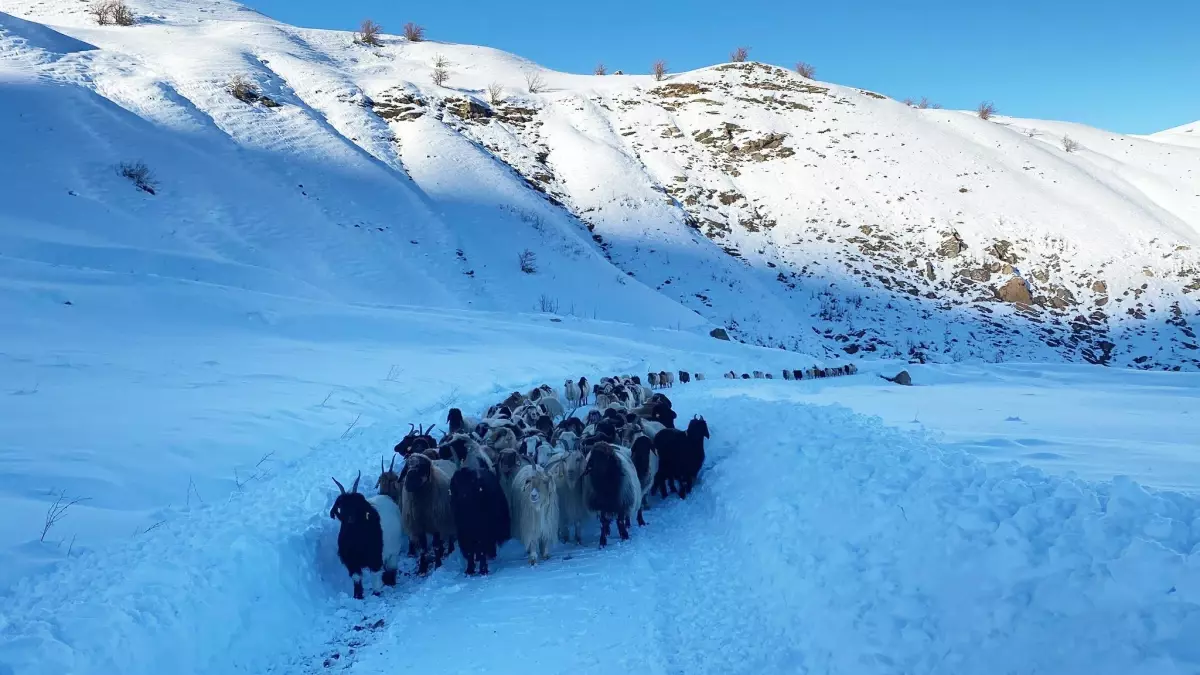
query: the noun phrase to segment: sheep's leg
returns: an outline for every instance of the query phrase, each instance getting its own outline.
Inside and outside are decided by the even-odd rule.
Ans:
[[[445,551],[443,541],[440,534],[433,534],[434,565],[435,569],[440,568],[442,565]]]
[[[574,525],[574,532],[575,540],[576,544],[582,544],[582,539],[581,535],[582,531],[582,523],[577,521]]]
[[[622,514],[617,517],[617,526],[619,535],[622,540],[627,540],[630,538],[629,531],[630,519],[627,514]]]
[[[452,555],[455,549],[456,537],[450,537],[448,541],[448,546],[447,555]]]
[[[676,479],[672,479],[667,482],[670,489],[671,493],[677,493],[679,492]],[[664,497],[665,499],[665,494]]]
[[[486,555],[480,555],[480,574],[485,576],[489,574],[489,570],[488,563]]]
[[[467,562],[466,573],[468,576],[472,576],[476,574],[476,569],[475,565],[476,563],[474,554],[463,554]],[[482,565],[486,566],[486,556]]]
[[[610,519],[601,513],[600,518],[601,525],[600,546],[604,548],[607,544],[607,538],[610,531]]]
[[[364,598],[362,578],[361,570],[350,574],[353,582],[353,597],[360,600]]]
[[[527,552],[527,557],[530,565],[532,566],[536,565],[537,559],[537,542],[532,540],[526,548]]]
[[[397,570],[393,569],[387,569],[385,568],[382,575],[382,583],[386,586],[395,586],[397,578]]]
[[[416,540],[419,551],[417,569],[417,574],[423,576],[427,574],[429,570],[428,543],[425,535],[421,534]]]
[[[417,545],[414,539],[410,537],[407,554],[408,557],[413,558],[417,557]]]
[[[639,507],[637,514],[637,521],[639,526],[645,526],[646,524],[643,515],[643,508]]]

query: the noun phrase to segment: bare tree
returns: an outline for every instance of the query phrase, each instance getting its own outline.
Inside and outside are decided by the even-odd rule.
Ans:
[[[425,28],[413,22],[408,22],[403,27],[403,32],[406,39],[410,42],[420,42],[425,40]]]
[[[929,97],[922,96],[918,103],[917,103],[916,107],[920,109],[940,109],[943,107],[941,105],[930,101]]]
[[[736,63],[742,63],[748,60],[749,47],[739,46],[730,54],[730,61]]]
[[[1077,151],[1081,147],[1078,142],[1068,136],[1064,136],[1062,140],[1063,149],[1067,153],[1071,153]]]
[[[604,63],[600,61],[595,68],[594,73],[596,75],[602,76],[607,74],[607,69]]]
[[[905,98],[901,101],[905,105],[909,107],[915,107],[915,100],[910,97]]]
[[[664,79],[668,71],[667,62],[664,60],[657,60],[652,65],[652,73],[656,81],[660,81]]]
[[[130,8],[121,0],[98,0],[90,7],[89,12],[100,26],[114,24],[122,26],[133,26],[136,22],[136,18]]]
[[[122,0],[116,0],[111,2],[113,23],[120,26],[133,26],[136,22],[136,18],[131,9]]]
[[[359,43],[370,46],[378,47],[382,45],[379,39],[379,37],[383,30],[381,25],[368,18],[363,20],[356,38]]]
[[[801,61],[795,64],[795,69],[798,74],[808,79],[815,79],[815,67],[805,62]]]
[[[983,120],[989,120],[998,111],[994,103],[990,101],[985,101],[980,103],[976,110],[977,116]]]
[[[544,91],[546,85],[544,79],[540,73],[536,71],[531,70],[525,72],[525,79],[528,93],[535,94]]]
[[[261,94],[258,85],[244,75],[237,74],[232,77],[227,85],[227,91],[233,96],[239,100],[246,103],[253,103],[258,100]]]
[[[443,55],[439,54],[435,56],[431,78],[435,85],[439,86],[443,86],[448,79],[449,75],[447,68],[449,64],[448,60]]]
[[[498,105],[504,101],[504,89],[499,83],[493,82],[487,88],[488,99],[490,104],[494,106]]]
[[[536,254],[527,248],[517,255],[521,272],[528,274],[534,274],[536,271],[535,262],[536,264]]]

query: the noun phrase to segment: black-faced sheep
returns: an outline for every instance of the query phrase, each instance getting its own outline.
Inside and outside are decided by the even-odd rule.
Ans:
[[[465,434],[455,434],[444,447],[449,447],[451,456],[443,459],[448,459],[454,462],[459,468],[468,467],[488,471],[494,471],[493,462],[483,447],[470,436]]]
[[[448,413],[447,419],[448,429],[448,435],[452,435],[460,433],[468,433],[474,429],[480,422],[479,420],[465,417],[459,408],[451,408]]]
[[[650,372],[647,376],[647,380],[652,388],[655,388],[659,386],[659,380],[660,376],[659,373]]]
[[[544,468],[534,463],[521,468],[514,477],[510,494],[513,526],[526,551],[530,565],[549,558],[550,549],[559,529],[559,508],[556,481]]]
[[[763,379],[764,375],[762,371],[760,371],[754,370],[756,371],[752,371],[754,380],[755,379]]]
[[[570,540],[572,526],[574,529],[574,542],[582,543],[582,527],[589,514],[583,499],[582,478],[585,465],[585,454],[578,450],[570,450],[555,457],[547,466],[547,470],[554,479],[559,503],[559,540],[564,543]]]
[[[601,525],[600,546],[606,546],[612,519],[616,519],[619,534],[622,540],[629,539],[629,527],[633,516],[641,507],[641,491],[636,469],[631,459],[608,443],[603,442],[593,445],[586,458],[583,479],[583,492],[585,504],[589,510],[598,513]]]
[[[694,379],[698,381],[702,381],[705,380],[705,375],[702,373],[695,373],[694,375]]]
[[[792,370],[784,369],[782,372],[784,380],[789,380],[787,381],[793,380]]]
[[[348,493],[338,480],[333,479],[340,491],[330,511],[330,517],[339,521],[341,525],[338,537],[338,555],[353,581],[353,598],[360,599],[364,598],[362,578],[364,568],[373,572],[383,571],[382,580],[384,585],[395,586],[400,555],[402,533],[401,510],[391,498],[385,495],[378,495],[369,499],[357,492],[358,485],[361,478],[361,471]]]
[[[431,534],[435,567],[440,567],[444,556],[443,543],[456,537],[456,528],[450,501],[450,481],[456,468],[452,463],[444,461],[432,461],[423,455],[413,454],[406,459],[401,502],[404,530],[415,543],[421,554],[417,573],[426,574],[429,568],[428,554],[430,549],[427,537]]]
[[[476,574],[476,562],[479,566],[479,574],[488,575],[488,559],[496,557],[498,547],[510,538],[511,530],[509,506],[495,473],[468,466],[458,469],[451,478],[450,487],[451,506],[456,526],[460,551],[467,564],[466,575]]]
[[[849,375],[855,375],[858,371],[856,364],[851,363],[846,366],[848,376]]]

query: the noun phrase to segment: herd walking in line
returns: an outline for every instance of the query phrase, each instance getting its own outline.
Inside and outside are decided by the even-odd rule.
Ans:
[[[487,574],[500,546],[512,538],[521,542],[531,566],[548,559],[554,542],[583,544],[583,523],[595,517],[600,523],[599,546],[606,547],[614,522],[620,539],[629,539],[633,522],[645,527],[644,511],[652,494],[665,501],[673,493],[686,500],[704,465],[708,423],[696,414],[679,430],[671,400],[660,390],[706,377],[700,373],[662,371],[648,374],[645,385],[639,376],[602,377],[596,385],[583,378],[564,382],[561,401],[556,389],[544,384],[527,393],[513,392],[476,420],[451,407],[441,439],[432,437],[433,428],[411,427],[396,446],[391,461],[381,460],[376,497],[360,494],[361,471],[348,490],[335,478],[339,491],[329,516],[339,521],[338,555],[353,581],[354,598],[362,599],[364,572],[382,572],[382,584],[395,585],[403,559],[416,558],[415,571],[420,576],[441,565],[457,544],[469,575]],[[798,380],[853,374],[858,369],[848,366],[783,371],[783,379]],[[741,379],[774,379],[772,374],[755,371]],[[581,418],[575,414],[590,401],[590,407]],[[738,379],[732,370],[724,378]]]

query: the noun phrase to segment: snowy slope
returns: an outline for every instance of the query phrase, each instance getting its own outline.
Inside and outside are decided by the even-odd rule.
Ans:
[[[1171,143],[1195,147],[1200,146],[1200,121],[1197,121],[1150,135],[1149,138],[1162,142]]]
[[[31,165],[18,182],[31,203],[72,190],[85,196],[77,210],[150,223],[110,237],[122,246],[228,261],[313,295],[506,311],[557,307],[560,313],[685,328],[722,326],[748,342],[838,356],[866,354],[934,360],[1082,360],[1150,368],[1196,367],[1192,291],[1200,288],[1195,246],[1200,215],[1200,149],[1067,124],[998,117],[989,122],[955,111],[913,109],[873,93],[809,80],[762,64],[728,64],[656,81],[642,74],[598,77],[556,73],[495,49],[385,37],[380,48],[356,45],[350,33],[292,28],[230,2],[134,1],[139,26],[95,27],[81,2],[2,0],[0,10],[47,25],[6,22],[4,62],[26,76],[74,84],[85,92],[55,86],[52,96],[100,96],[115,103],[113,143],[86,149],[84,169],[47,162],[32,149],[56,142],[46,131],[21,127]],[[160,176],[162,199],[122,193],[108,166],[142,157]],[[257,83],[279,108],[239,103],[224,88],[237,73]],[[42,49],[47,34],[72,36],[98,49]],[[515,259],[526,249],[537,255],[537,275],[520,274]],[[77,104],[52,105],[46,97],[38,106],[61,110],[78,127]],[[444,87],[430,81],[438,57],[447,63]],[[82,181],[105,185],[106,195],[77,190]],[[525,91],[530,73],[545,82],[539,94]],[[34,206],[18,203],[16,216],[27,219]],[[1078,151],[1064,152],[1064,135],[1079,143]],[[488,101],[492,84],[502,88],[502,100]]]

